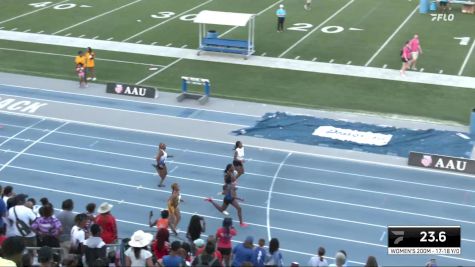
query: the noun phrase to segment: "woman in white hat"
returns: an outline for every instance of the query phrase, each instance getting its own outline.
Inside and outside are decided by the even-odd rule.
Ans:
[[[97,211],[98,214],[95,219],[96,224],[100,226],[102,230],[101,237],[106,244],[114,244],[117,239],[117,226],[115,217],[110,213],[111,209],[112,209],[113,205],[107,202],[103,202],[99,207]]]
[[[125,251],[126,261],[126,267],[136,266],[140,266],[153,267],[154,265],[152,259],[152,253],[146,248],[151,242],[153,238],[153,234],[143,232],[142,230],[138,230],[132,235],[131,239],[128,243],[130,248]]]

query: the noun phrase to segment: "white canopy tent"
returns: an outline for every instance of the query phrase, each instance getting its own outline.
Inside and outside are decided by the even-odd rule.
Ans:
[[[203,10],[195,17],[194,22],[199,24],[199,37],[200,51],[215,51],[231,53],[239,53],[248,56],[254,53],[255,27],[255,14],[226,12]],[[239,40],[219,38],[220,37],[212,38],[208,38],[207,35],[206,24],[215,25],[220,25],[238,27],[248,26],[248,36],[247,40]]]

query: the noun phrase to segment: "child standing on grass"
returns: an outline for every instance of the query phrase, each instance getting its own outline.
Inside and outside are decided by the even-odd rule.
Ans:
[[[85,75],[85,69],[82,63],[79,63],[76,68],[76,71],[79,78],[79,86],[80,88],[84,88],[87,87],[87,83]]]

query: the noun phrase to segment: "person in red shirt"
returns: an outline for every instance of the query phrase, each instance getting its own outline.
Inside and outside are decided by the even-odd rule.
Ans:
[[[117,239],[117,226],[115,217],[110,213],[111,209],[112,209],[113,205],[106,202],[103,202],[99,207],[97,211],[99,213],[96,217],[94,222],[100,226],[102,230],[101,237],[106,244],[114,244]]]
[[[152,251],[155,256],[157,260],[161,259],[165,256],[169,254],[170,249],[169,238],[169,233],[167,228],[159,228],[155,239],[152,244]]]
[[[231,218],[227,217],[228,218],[224,218],[223,222],[222,227],[218,229],[216,233],[217,245],[217,251],[219,251],[222,255],[224,259],[224,264],[225,266],[229,266],[231,257],[232,245],[231,241],[232,237],[236,235],[238,233],[232,225],[233,222]]]

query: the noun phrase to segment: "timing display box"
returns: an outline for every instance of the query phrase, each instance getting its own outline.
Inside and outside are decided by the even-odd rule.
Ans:
[[[452,255],[461,254],[461,230],[460,226],[388,226],[388,254],[393,255],[434,255],[447,254]]]

